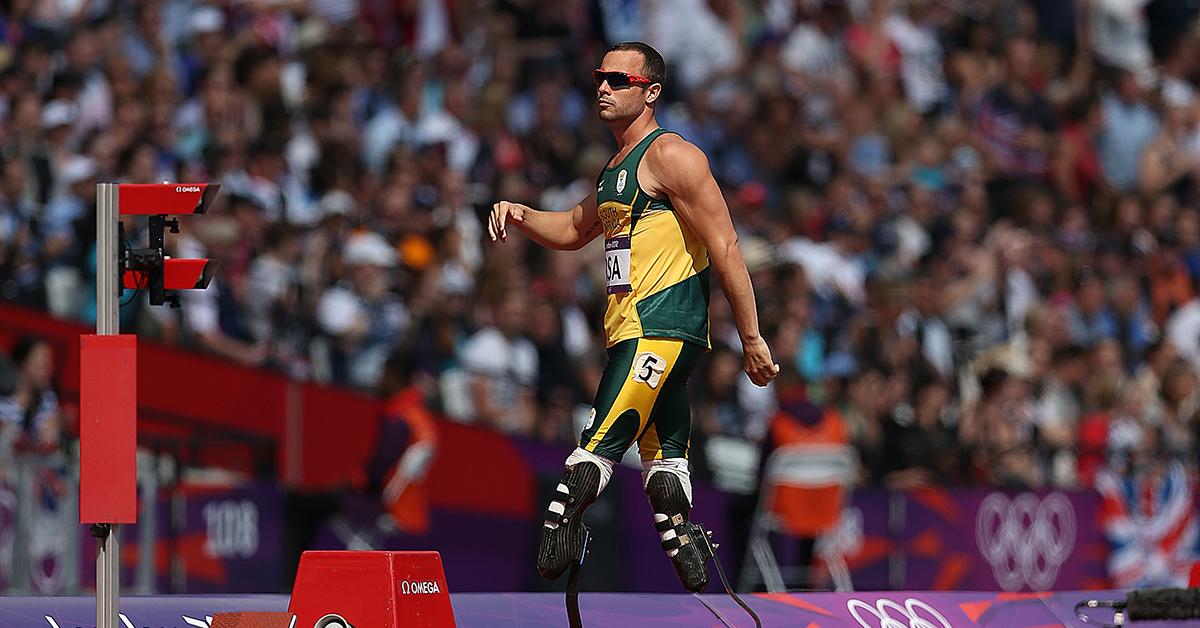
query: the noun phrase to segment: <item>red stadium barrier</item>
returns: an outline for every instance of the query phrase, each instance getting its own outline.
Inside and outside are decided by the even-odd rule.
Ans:
[[[302,555],[288,611],[297,616],[296,626],[323,628],[442,628],[456,626],[440,555],[436,552],[320,551],[309,551]]]

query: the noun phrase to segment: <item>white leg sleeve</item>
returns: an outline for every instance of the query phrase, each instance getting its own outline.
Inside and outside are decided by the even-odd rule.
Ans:
[[[612,477],[613,471],[613,461],[578,447],[568,456],[564,464],[568,466],[581,462],[590,462],[596,464],[600,469],[601,473],[599,487],[597,491],[597,496],[602,493]]]
[[[659,460],[646,460],[642,461],[643,471],[643,485],[645,489],[648,485],[648,481],[653,474],[659,472],[667,472],[675,474],[679,478],[688,501],[689,505],[693,503],[692,496],[692,487],[690,481],[690,473],[687,458],[668,458]]]

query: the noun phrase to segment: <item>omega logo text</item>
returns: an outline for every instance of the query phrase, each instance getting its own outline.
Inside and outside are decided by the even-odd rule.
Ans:
[[[401,586],[402,594],[409,595],[415,595],[436,594],[441,592],[437,581],[402,581]]]

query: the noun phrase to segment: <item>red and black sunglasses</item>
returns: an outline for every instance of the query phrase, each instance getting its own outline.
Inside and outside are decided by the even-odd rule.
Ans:
[[[649,85],[653,83],[649,78],[636,74],[627,73],[618,71],[605,71],[598,69],[592,71],[596,87],[599,88],[604,82],[608,82],[609,86],[613,89],[619,89],[629,87],[633,85]]]

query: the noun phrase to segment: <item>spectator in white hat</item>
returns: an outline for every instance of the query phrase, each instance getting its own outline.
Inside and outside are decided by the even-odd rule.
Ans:
[[[79,118],[79,107],[72,101],[57,99],[46,102],[41,111],[41,127],[43,135],[43,150],[35,158],[45,159],[52,178],[52,183],[47,195],[47,201],[60,196],[66,191],[62,171],[75,154],[72,145],[76,124]]]
[[[227,43],[226,22],[224,13],[216,6],[201,6],[188,16],[188,32],[190,36],[187,46],[181,50],[175,60],[185,93],[193,94],[197,86],[196,78],[203,71],[221,62],[222,53]]]
[[[347,279],[326,290],[318,303],[317,320],[321,330],[331,339],[329,358],[330,373],[335,382],[369,389],[377,385],[384,362],[401,338],[408,322],[408,313],[403,303],[391,289],[392,270],[397,264],[397,250],[377,233],[357,233],[347,241],[342,251],[342,260],[347,270]]]
[[[358,203],[351,194],[339,189],[334,189],[325,193],[317,204],[321,221],[308,232],[302,243],[303,251],[300,260],[300,280],[307,310],[311,311],[316,308],[316,301],[328,285],[336,269],[337,255],[350,236],[350,226],[359,214]]]

